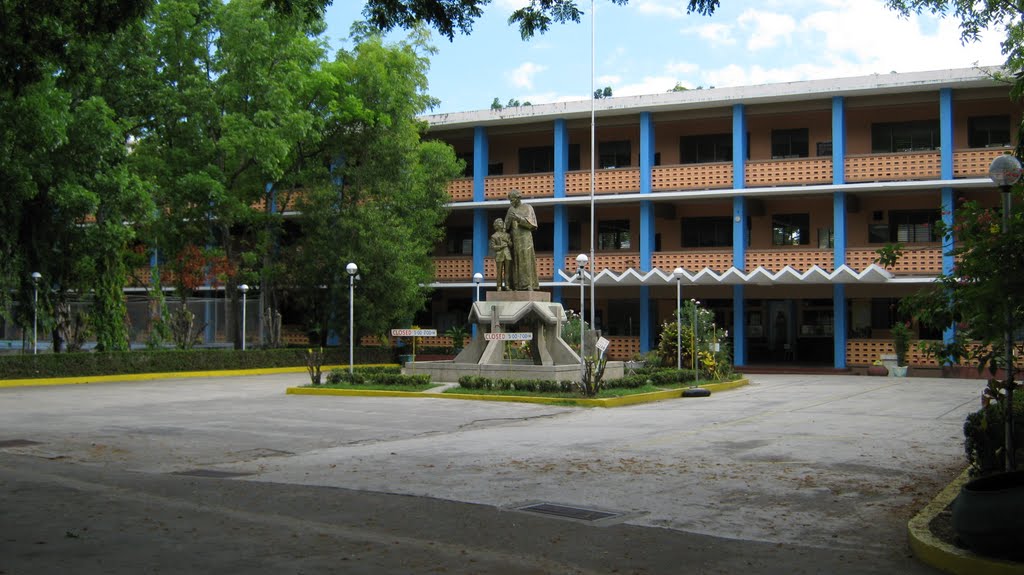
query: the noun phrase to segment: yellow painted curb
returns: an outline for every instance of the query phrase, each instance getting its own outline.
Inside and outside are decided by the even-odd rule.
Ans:
[[[82,376],[57,378],[20,379],[0,380],[0,388],[36,386],[45,386],[134,381],[145,381],[149,380],[206,377],[222,377],[256,375],[264,375],[290,373],[302,373],[306,371],[306,367],[297,366],[293,367],[269,368],[261,368],[232,370],[174,372],[110,375]],[[322,371],[326,373],[330,370],[347,368],[347,365],[322,366]]]
[[[940,540],[931,533],[929,523],[953,501],[962,487],[969,479],[968,470],[964,471],[936,496],[937,497],[908,522],[908,536],[911,549],[919,560],[942,571],[956,575],[1024,575],[1024,564],[982,557],[971,552],[954,546]]]
[[[307,395],[357,396],[368,397],[376,396],[389,397],[422,397],[503,402],[516,402],[554,405],[588,407],[615,407],[671,399],[680,398],[685,388],[630,395],[612,398],[560,398],[529,396],[491,395],[460,393],[432,393],[376,390],[334,389],[303,387],[292,387],[286,389],[286,394]],[[707,384],[700,387],[718,391],[736,388],[750,383],[746,378],[734,381],[717,384]]]

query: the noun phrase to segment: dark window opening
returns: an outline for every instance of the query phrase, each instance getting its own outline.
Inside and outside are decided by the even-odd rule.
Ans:
[[[733,225],[731,217],[694,217],[692,218],[682,218],[681,223],[681,247],[695,248],[704,247],[728,247],[733,245]]]
[[[519,174],[554,172],[554,146],[541,146],[539,147],[532,147],[520,148],[518,152],[519,160]]]
[[[909,243],[934,242],[938,240],[934,225],[940,220],[942,214],[937,210],[892,210],[889,214],[889,241]]]
[[[628,167],[631,165],[631,143],[627,140],[622,141],[600,142],[598,146],[598,167],[602,169]]]
[[[469,178],[473,177],[474,161],[474,157],[472,153],[460,153],[462,154],[457,154],[457,158],[465,162],[465,167],[463,172],[463,176]]]
[[[872,124],[872,153],[901,152],[923,150],[936,150],[940,145],[940,136],[939,123],[937,119],[917,121]]]
[[[613,220],[599,222],[598,227],[598,249],[605,250],[627,250],[631,248],[630,235],[630,220]]]
[[[1009,146],[1011,142],[1010,135],[1010,117],[1007,115],[997,116],[971,117],[968,121],[968,147],[973,148],[998,147]]]
[[[685,164],[719,162],[733,161],[733,143],[731,134],[725,134],[717,134],[686,136],[680,137],[680,163]]]
[[[805,128],[801,129],[788,129],[772,130],[771,134],[772,144],[771,153],[773,159],[794,158],[808,157],[809,153],[809,144],[808,129]]]
[[[503,170],[503,163],[492,163],[488,164],[488,176],[492,176],[503,175],[504,171]]]
[[[776,214],[772,216],[772,243],[777,246],[794,245],[808,245],[810,241],[810,235],[809,214]]]
[[[540,222],[537,229],[534,233],[534,248],[536,252],[554,252],[554,224],[551,222]],[[570,221],[568,224],[568,241],[567,250],[571,253],[578,253],[580,250],[581,227],[579,221]]]
[[[448,255],[472,255],[473,241],[473,231],[471,227],[457,227],[455,228],[449,228],[446,235],[446,251]]]

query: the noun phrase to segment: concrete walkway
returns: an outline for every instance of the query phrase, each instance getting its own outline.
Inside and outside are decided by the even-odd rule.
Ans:
[[[696,573],[930,573],[908,556],[905,521],[963,468],[961,428],[964,415],[977,407],[982,382],[971,380],[759,375],[747,387],[701,399],[674,400],[610,410],[420,398],[370,398],[285,396],[284,388],[302,383],[304,374],[0,390],[0,510],[0,572],[49,573],[74,564],[77,572],[282,572],[451,573],[677,573],[683,564]],[[535,501],[616,513],[597,525],[510,510]],[[239,475],[225,478],[196,477],[220,472]]]

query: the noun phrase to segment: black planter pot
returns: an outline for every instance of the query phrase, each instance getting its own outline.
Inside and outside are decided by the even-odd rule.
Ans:
[[[953,528],[960,542],[969,549],[985,555],[1018,559],[1024,554],[1024,470],[996,474],[972,480],[963,486],[959,495],[953,503],[952,514]]]

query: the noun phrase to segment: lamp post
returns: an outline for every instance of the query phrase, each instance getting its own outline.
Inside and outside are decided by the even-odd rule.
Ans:
[[[581,253],[576,257],[578,271],[578,275],[580,283],[580,349],[581,373],[581,382],[585,375],[585,358],[584,351],[585,341],[584,336],[585,332],[584,323],[585,286],[584,273],[589,260],[587,254]]]
[[[247,312],[246,308],[247,300],[247,293],[250,287],[246,284],[242,284],[237,288],[242,294],[242,312],[241,335],[241,348],[244,352],[246,349],[246,322]]]
[[[672,272],[676,279],[677,287],[677,306],[676,310],[677,320],[677,369],[682,370],[681,363],[681,281],[684,271],[681,267],[678,267]]]
[[[475,285],[475,300],[480,302],[480,285],[483,281],[483,277],[482,273],[478,272],[473,275],[473,281]],[[500,283],[500,277],[499,280]]]
[[[33,354],[36,355],[38,350],[37,345],[37,329],[38,307],[38,283],[42,276],[39,272],[32,272],[31,276],[33,283],[34,290],[33,303]]]
[[[1013,430],[1014,425],[1013,416],[1014,367],[1013,360],[1013,295],[1008,292],[1007,296],[1005,316],[1005,360],[1006,378],[1004,384],[1006,390],[1005,405],[1005,439],[1004,448],[1006,471],[1015,470],[1015,450]],[[1002,234],[1008,236],[1010,232],[1012,203],[1011,188],[1021,177],[1021,163],[1012,155],[1002,155],[991,162],[989,170],[989,177],[1000,189],[1002,193]]]
[[[698,379],[697,356],[697,336],[696,338],[697,330],[697,309],[700,304],[699,301],[691,299],[692,304],[692,311],[691,315],[692,319],[692,344],[691,351],[695,382],[696,383]]]
[[[353,375],[354,367],[354,283],[358,268],[355,263],[349,262],[345,268],[350,277],[349,306],[349,373]]]

